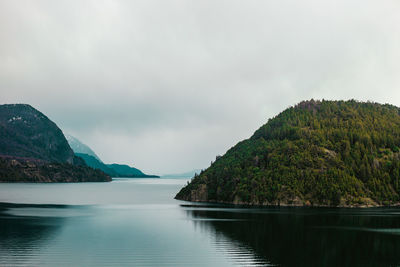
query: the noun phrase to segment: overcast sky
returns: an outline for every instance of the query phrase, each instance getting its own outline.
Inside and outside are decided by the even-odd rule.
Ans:
[[[29,103],[44,113],[64,131],[73,135],[88,145],[106,162],[128,163],[146,172],[159,174],[180,172],[207,167],[217,154],[223,154],[240,140],[247,138],[270,118],[289,106],[310,98],[371,100],[400,106],[400,1],[320,1],[271,1],[168,0],[118,1],[30,1],[0,0],[0,103]]]

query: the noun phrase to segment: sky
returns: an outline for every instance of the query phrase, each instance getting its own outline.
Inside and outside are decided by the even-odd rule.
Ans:
[[[0,0],[0,103],[28,103],[47,115],[66,133],[73,135],[92,148],[104,162],[130,164],[148,173],[161,174],[182,172],[207,168],[217,155],[222,155],[239,141],[250,137],[255,130],[286,108],[306,99],[353,99],[400,105],[400,1],[339,0],[335,1],[314,0],[292,1],[285,0],[247,1],[197,0],[90,1],[86,0],[50,1]]]

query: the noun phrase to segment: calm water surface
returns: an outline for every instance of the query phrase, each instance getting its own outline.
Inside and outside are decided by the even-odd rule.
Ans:
[[[0,260],[0,266],[400,266],[400,209],[320,209],[294,208],[244,209],[213,205],[197,204],[173,200],[174,195],[188,181],[184,179],[117,179],[110,183],[56,184],[0,184]]]

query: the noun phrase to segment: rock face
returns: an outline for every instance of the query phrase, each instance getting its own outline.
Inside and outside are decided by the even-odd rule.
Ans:
[[[24,157],[39,159],[51,162],[62,162],[73,163],[74,154],[62,132],[55,123],[50,120],[43,114],[29,105],[23,104],[8,104],[4,105],[0,105],[0,154],[9,156]]]
[[[110,177],[102,172],[88,167],[82,159],[75,156],[62,132],[55,123],[50,120],[43,114],[29,105],[23,104],[8,104],[6,105],[0,105],[0,182],[71,182],[102,181],[111,181]]]
[[[194,177],[191,182],[176,195],[176,199],[192,201],[198,201],[253,205],[318,206],[339,206],[343,207],[397,205],[400,201],[400,109],[392,105],[352,101],[316,101],[312,100],[303,102],[282,112],[256,131],[252,137],[239,143],[230,149],[224,156],[216,158],[209,168]]]

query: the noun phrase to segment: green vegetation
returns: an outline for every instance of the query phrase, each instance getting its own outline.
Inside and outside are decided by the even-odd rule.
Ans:
[[[112,177],[136,178],[159,178],[159,176],[153,175],[148,175],[144,173],[138,169],[131,167],[127,165],[117,164],[105,164],[99,160],[94,156],[82,153],[76,153],[75,155],[83,160],[86,165],[94,169],[97,169],[102,171],[108,175]]]
[[[43,114],[31,106],[26,104],[7,104],[5,105],[0,105],[0,182],[100,182],[111,181],[110,177],[101,171],[92,169],[85,164],[84,160],[76,156],[70,147],[61,130],[58,126]]]
[[[57,162],[61,163],[66,162],[73,164],[74,154],[63,134],[60,128],[52,121],[42,113],[31,106],[26,104],[6,104],[0,106],[0,155],[20,157],[25,157],[39,159],[51,162]]]
[[[0,182],[44,182],[48,183],[53,182],[107,182],[111,181],[111,177],[99,170],[94,169],[84,165],[71,164],[67,163],[49,163],[41,160],[21,158],[6,158],[0,157]]]
[[[302,102],[284,111],[257,130],[251,138],[239,143],[228,151],[224,156],[220,157],[206,170],[196,177],[177,194],[176,198],[193,201],[205,201],[260,205],[316,205],[339,206],[388,205],[400,202],[399,196],[400,188],[400,109],[394,106],[374,103],[363,103],[355,101],[311,101]]]

